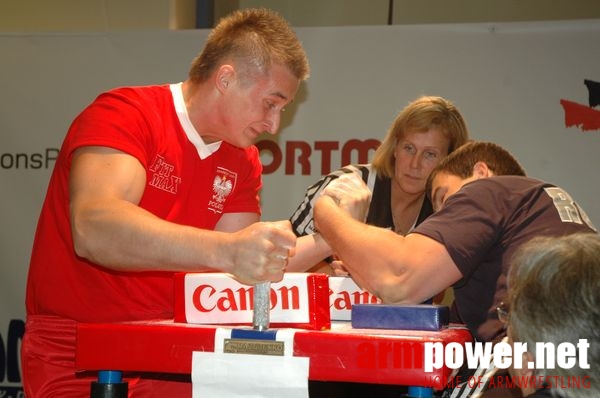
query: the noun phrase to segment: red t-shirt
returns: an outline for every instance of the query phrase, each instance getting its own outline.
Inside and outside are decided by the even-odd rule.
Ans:
[[[68,182],[72,155],[75,149],[84,146],[98,146],[111,147],[136,157],[146,170],[146,187],[138,205],[161,218],[175,223],[213,230],[223,213],[246,212],[260,213],[258,194],[261,187],[262,168],[256,147],[241,149],[223,142],[215,152],[201,159],[197,147],[187,138],[197,134],[188,119],[182,103],[180,86],[157,86],[121,88],[102,94],[75,119],[68,132],[53,171],[39,220],[34,242],[27,284],[26,305],[28,315],[55,315],[79,321],[113,321],[170,318],[173,314],[173,289],[172,272],[119,273],[106,269],[77,256],[74,251],[69,216],[69,197]]]

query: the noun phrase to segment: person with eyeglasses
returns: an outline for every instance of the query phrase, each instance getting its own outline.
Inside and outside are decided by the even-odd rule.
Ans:
[[[556,366],[552,368],[524,366],[520,369],[512,367],[510,371],[514,378],[540,378],[547,381],[546,385],[536,389],[529,384],[521,383],[521,389],[525,397],[567,397],[588,398],[600,396],[600,285],[600,234],[581,233],[560,237],[537,237],[521,246],[515,255],[508,276],[508,301],[511,306],[498,307],[499,314],[507,321],[508,342],[527,343],[528,350],[523,353],[522,364],[536,363],[536,342],[551,342],[555,348],[564,343],[569,343],[575,346],[584,338],[591,348],[586,353],[589,370],[577,363],[571,368]]]
[[[506,330],[498,318],[496,308],[507,299],[506,280],[512,256],[521,244],[539,235],[555,236],[597,231],[584,211],[565,190],[551,183],[527,177],[519,162],[505,149],[495,143],[479,141],[471,141],[450,154],[438,164],[430,176],[427,189],[435,211],[409,234],[402,236],[385,229],[363,223],[369,199],[368,189],[360,179],[350,174],[343,176],[332,182],[317,201],[314,210],[316,227],[341,260],[357,284],[371,292],[385,303],[416,304],[451,286],[455,296],[452,311],[452,321],[466,324],[478,342],[498,342],[506,336]]]

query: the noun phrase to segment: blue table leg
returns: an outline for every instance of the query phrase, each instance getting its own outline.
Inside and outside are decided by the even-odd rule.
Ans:
[[[98,379],[96,382],[92,382],[91,387],[91,398],[127,398],[128,392],[128,383],[122,380],[122,372],[118,371],[98,371]]]
[[[407,398],[433,398],[434,396],[433,390],[432,388],[424,387],[410,386],[409,385],[408,390]]]

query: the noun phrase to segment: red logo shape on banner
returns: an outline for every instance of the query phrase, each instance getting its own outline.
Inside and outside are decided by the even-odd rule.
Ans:
[[[596,130],[600,130],[600,110],[594,109],[595,106],[600,105],[600,83],[590,80],[585,79],[584,81],[589,93],[589,106],[583,105],[569,100],[561,99],[560,101],[565,113],[565,126],[568,127],[577,126],[583,131]]]

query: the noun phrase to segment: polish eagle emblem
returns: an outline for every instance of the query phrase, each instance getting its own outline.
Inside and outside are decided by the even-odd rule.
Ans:
[[[213,199],[219,203],[223,203],[225,201],[226,195],[227,197],[233,188],[232,181],[225,176],[216,175],[213,184],[213,190],[215,194],[213,195]]]

